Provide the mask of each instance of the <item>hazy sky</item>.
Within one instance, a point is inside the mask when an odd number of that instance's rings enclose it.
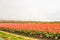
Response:
[[[58,0],[0,0],[0,19],[3,20],[17,20],[30,21],[60,21],[60,1]]]

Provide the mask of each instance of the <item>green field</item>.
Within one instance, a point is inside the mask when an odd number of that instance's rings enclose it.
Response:
[[[23,36],[12,34],[6,32],[0,31],[0,38],[3,38],[5,40],[33,40],[29,38],[24,38]]]

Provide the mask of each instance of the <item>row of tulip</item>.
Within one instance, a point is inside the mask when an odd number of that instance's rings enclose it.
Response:
[[[41,38],[45,38],[43,37],[48,38],[54,38],[52,39],[56,38],[56,39],[60,38],[60,24],[55,24],[57,23],[51,24],[32,24],[28,23],[30,24],[24,23],[1,23],[0,26],[0,30],[5,30],[13,32],[19,31],[19,33],[23,33],[36,36]]]
[[[27,35],[33,36],[41,38],[47,38],[51,40],[56,40],[60,39],[60,34],[56,33],[58,34],[55,34],[51,32],[46,33],[46,32],[39,31],[27,30],[15,30],[13,29],[11,30],[7,28],[0,28],[0,30],[7,31],[15,33],[16,32],[23,33]]]

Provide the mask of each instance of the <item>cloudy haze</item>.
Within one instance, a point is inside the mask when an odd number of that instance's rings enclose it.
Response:
[[[58,0],[0,0],[0,20],[16,20],[29,21],[60,21],[60,1]]]

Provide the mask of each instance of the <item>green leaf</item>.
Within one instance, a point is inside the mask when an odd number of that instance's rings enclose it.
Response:
[[[36,31],[36,34],[39,35],[41,33],[38,31]]]
[[[57,33],[56,35],[59,39],[60,38],[60,34]]]

